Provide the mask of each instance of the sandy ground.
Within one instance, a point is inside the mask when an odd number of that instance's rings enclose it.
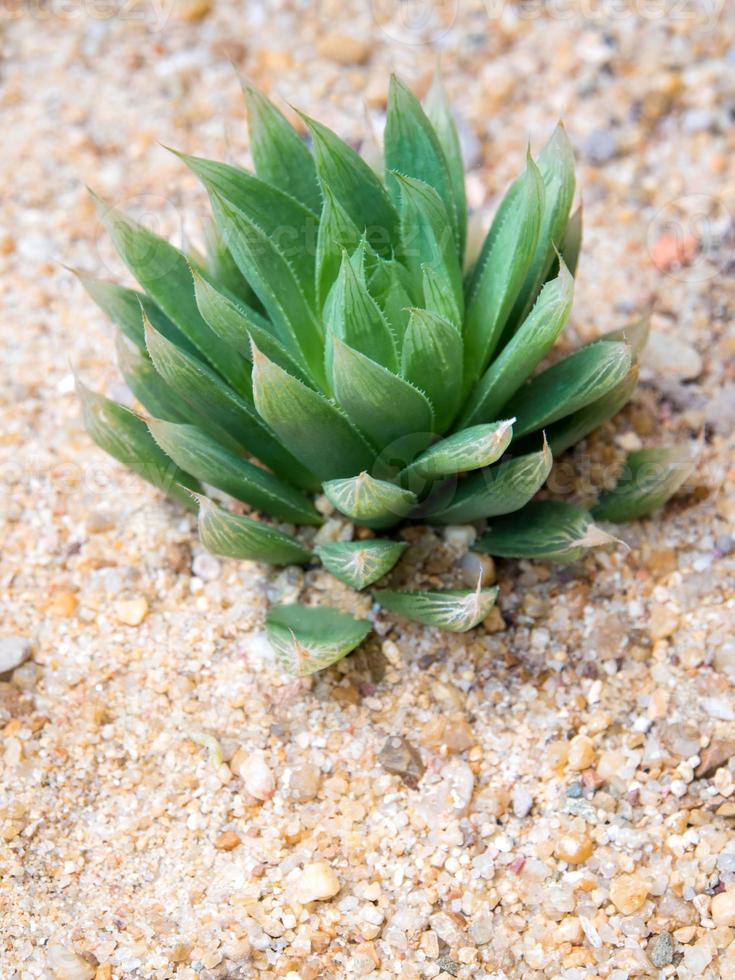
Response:
[[[118,978],[535,977],[735,977],[735,700],[733,563],[735,380],[733,221],[735,213],[735,18],[732,7],[708,3],[520,5],[484,3],[238,3],[234,0],[9,2],[0,11],[2,355],[2,652],[30,649],[30,660],[0,682],[1,980]],[[587,231],[571,333],[583,341],[654,305],[654,333],[640,392],[623,416],[573,456],[577,487],[617,449],[703,437],[698,474],[664,514],[621,530],[631,549],[598,554],[564,570],[511,562],[498,564],[502,615],[466,637],[445,636],[374,613],[377,633],[363,651],[307,684],[277,671],[261,631],[267,602],[300,595],[369,611],[369,605],[317,571],[280,573],[201,555],[190,518],[97,451],[80,427],[71,371],[122,399],[107,327],[62,263],[117,277],[122,270],[103,238],[84,183],[179,241],[197,240],[205,201],[189,176],[157,143],[247,162],[247,132],[233,63],[272,94],[297,104],[356,141],[381,126],[390,69],[424,90],[439,53],[460,114],[472,208],[485,215],[522,164],[527,139],[537,149],[561,116],[578,151]],[[417,584],[431,574],[448,579],[459,556],[441,537],[419,534],[406,573]],[[379,754],[390,736],[403,737],[420,753],[419,782],[388,771]]]

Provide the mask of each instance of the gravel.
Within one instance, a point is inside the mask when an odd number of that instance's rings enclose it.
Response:
[[[719,546],[735,529],[732,237],[710,231],[735,205],[734,128],[703,123],[735,98],[729,49],[735,10],[726,4],[703,30],[672,18],[567,16],[438,4],[411,22],[399,5],[179,0],[171,4],[129,4],[114,17],[81,5],[12,4],[2,20],[4,152],[0,258],[4,287],[2,565],[3,633],[33,642],[33,657],[0,682],[0,832],[3,842],[0,977],[28,980],[221,980],[246,977],[399,976],[614,978],[645,975],[668,956],[667,976],[714,979],[735,974],[732,826],[735,818],[735,760],[709,749],[734,741],[733,552]],[[586,233],[571,329],[582,343],[654,306],[657,330],[685,354],[668,386],[653,370],[621,417],[558,464],[559,483],[585,500],[592,482],[618,463],[620,445],[663,444],[704,434],[699,471],[665,513],[619,530],[631,550],[600,551],[565,569],[499,560],[491,571],[500,589],[499,610],[485,627],[459,637],[398,623],[318,569],[271,571],[252,563],[202,560],[191,518],[95,449],[80,427],[70,364],[93,386],[131,398],[117,378],[109,328],[61,263],[124,280],[84,188],[85,182],[179,242],[199,243],[206,197],[163,145],[239,163],[250,162],[241,96],[234,69],[359,143],[368,119],[381,130],[390,69],[423,91],[440,50],[448,87],[474,151],[467,189],[480,227],[523,162],[528,137],[537,152],[560,115],[577,148]],[[300,598],[376,617],[376,637],[333,670],[301,683],[279,673],[262,635],[267,603]],[[452,583],[464,542],[416,530],[403,566],[420,588]],[[420,757],[413,784],[381,766],[381,749],[393,737],[408,740]],[[350,538],[353,528],[335,520],[329,535]]]

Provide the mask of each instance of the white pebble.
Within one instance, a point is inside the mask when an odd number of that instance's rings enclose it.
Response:
[[[340,891],[340,884],[336,874],[326,862],[320,861],[305,865],[296,885],[296,896],[303,905],[313,901],[327,900],[335,896]]]
[[[276,786],[275,776],[268,765],[263,752],[255,749],[240,765],[239,774],[248,793],[255,798],[264,801],[271,799],[275,792]]]

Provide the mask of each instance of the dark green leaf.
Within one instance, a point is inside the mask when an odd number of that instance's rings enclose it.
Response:
[[[581,203],[571,216],[566,227],[560,250],[561,255],[571,274],[576,276],[581,249],[583,232],[583,208]]]
[[[183,422],[191,420],[189,407],[166,383],[156,371],[148,355],[119,330],[116,340],[117,363],[126,384],[140,403],[151,415],[171,421]]]
[[[323,485],[324,492],[331,503],[342,513],[357,523],[373,528],[384,528],[392,526],[397,523],[410,512],[417,500],[414,494],[391,483],[375,479],[364,471],[355,477],[326,481]]]
[[[169,243],[130,219],[125,215],[98,200],[102,219],[119,253],[133,275],[160,308],[206,360],[238,390],[242,387],[245,377],[242,361],[207,325],[197,308],[189,263],[185,255]]]
[[[273,607],[266,616],[267,635],[281,666],[291,674],[301,677],[326,668],[342,659],[362,642],[371,630],[369,621],[355,618],[330,607],[309,607],[298,604]]]
[[[342,255],[344,250],[351,254],[361,243],[362,234],[329,187],[324,186],[324,203],[317,238],[316,264],[318,309],[323,309],[331,288],[337,279],[342,262]]]
[[[615,487],[601,496],[592,513],[596,519],[614,522],[630,521],[645,516],[663,506],[670,497],[674,495],[694,470],[698,454],[690,444],[667,448],[642,450],[628,454],[623,470]]]
[[[385,368],[334,338],[332,361],[332,389],[336,399],[351,421],[380,449],[408,434],[422,436],[427,446],[435,430],[432,406],[424,394],[408,382],[392,373]]]
[[[549,351],[566,324],[572,307],[574,280],[562,263],[558,277],[544,285],[531,312],[484,374],[473,392],[462,418],[462,424],[466,424],[492,420],[497,418],[510,398],[514,395]]]
[[[401,374],[408,381],[424,390],[434,409],[437,431],[444,431],[451,423],[458,409],[461,396],[463,361],[461,336],[455,326],[445,319],[427,310],[413,309],[404,337],[401,358]]]
[[[200,540],[207,550],[217,555],[263,562],[276,565],[301,564],[310,560],[310,552],[299,544],[294,538],[274,528],[242,515],[237,515],[219,507],[205,496],[196,495],[199,506],[198,527]]]
[[[408,546],[405,542],[377,539],[360,541],[338,542],[316,546],[315,551],[325,567],[337,578],[356,589],[361,590],[377,581],[390,571]]]
[[[364,282],[357,275],[346,252],[344,252],[340,272],[331,292],[324,314],[328,330],[351,347],[394,372],[398,367],[398,356],[395,339],[383,315]]]
[[[463,295],[461,271],[453,233],[444,203],[434,189],[424,182],[396,173],[394,177],[400,188],[401,241],[402,257],[415,282],[423,282],[425,275],[436,281],[435,289],[441,289],[446,295],[445,303],[453,299],[453,314],[447,317],[454,323],[460,322],[463,309]]]
[[[496,600],[498,592],[497,587],[483,589],[479,587],[475,590],[451,590],[412,592],[381,590],[375,593],[376,600],[383,607],[414,621],[431,626],[435,626],[450,632],[466,632],[474,627],[488,616]]]
[[[301,292],[310,306],[315,308],[315,245],[317,237],[318,219],[315,214],[289,195],[242,169],[218,162],[177,153],[179,157],[200,179],[210,195],[227,202],[267,237],[287,260],[298,281]]]
[[[391,80],[384,138],[386,181],[395,205],[399,206],[402,192],[399,183],[393,175],[393,171],[422,182],[433,188],[444,204],[450,227],[453,231],[455,252],[459,251],[458,221],[453,190],[447,162],[435,131],[416,96],[393,75]]]
[[[525,172],[514,183],[505,196],[493,221],[470,279],[465,327],[465,370],[468,387],[485,370],[494,352],[529,269],[537,245],[543,210],[543,181],[536,165],[529,156]]]
[[[248,307],[258,303],[257,298],[238,267],[222,238],[219,228],[214,220],[210,219],[206,222],[204,231],[205,235],[206,255],[205,266],[208,279],[217,283],[241,303]]]
[[[611,543],[617,540],[594,525],[588,512],[582,508],[564,502],[546,500],[530,503],[521,511],[507,517],[497,519],[475,545],[475,550],[501,557],[539,559],[566,563],[576,560],[589,548]]]
[[[425,111],[433,127],[443,151],[449,172],[454,205],[457,221],[460,260],[464,252],[467,224],[467,210],[464,168],[459,138],[449,102],[438,72],[425,101]]]
[[[254,347],[253,391],[257,410],[285,446],[306,466],[323,480],[352,475],[368,467],[373,459],[373,452],[362,437],[334,404],[290,375]]]
[[[393,247],[398,241],[398,217],[380,180],[360,156],[329,129],[314,120],[303,116],[312,136],[314,157],[321,186],[330,188],[360,231],[366,231],[368,240],[379,254],[390,255]]]
[[[147,424],[156,442],[171,458],[200,480],[219,489],[259,510],[286,521],[318,525],[322,520],[308,499],[276,476],[234,454],[195,426],[176,424],[152,418]]]
[[[544,205],[538,241],[534,255],[519,296],[509,318],[510,328],[523,323],[535,302],[540,288],[545,281],[556,255],[556,250],[562,246],[575,190],[575,165],[573,149],[562,124],[558,124],[551,138],[538,157],[538,167],[544,182]]]
[[[545,482],[550,472],[553,460],[547,445],[541,451],[510,459],[473,474],[457,483],[455,492],[449,501],[442,499],[440,509],[429,512],[427,519],[432,522],[446,524],[462,524],[518,511],[528,503]]]
[[[540,429],[596,401],[623,381],[631,367],[631,352],[627,344],[601,341],[580,349],[556,363],[528,382],[504,408],[504,414],[514,415],[517,420],[513,430],[515,438]]]
[[[253,455],[283,477],[302,487],[315,488],[319,482],[279,442],[265,424],[252,403],[235,392],[201,361],[176,347],[147,325],[146,334],[148,349],[155,368],[170,388],[195,410],[197,424],[215,439],[237,452],[239,447]]]
[[[133,413],[119,404],[93,392],[77,380],[77,390],[81,405],[85,427],[90,436],[98,446],[143,478],[190,509],[194,509],[193,500],[185,488],[200,490],[197,480],[179,468],[172,459],[163,452],[152,438],[144,422]]]
[[[252,155],[257,173],[260,178],[288,193],[316,213],[320,212],[321,200],[314,161],[306,145],[282,113],[259,91],[244,83],[243,87],[248,112]]]

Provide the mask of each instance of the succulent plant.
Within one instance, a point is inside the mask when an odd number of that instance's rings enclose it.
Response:
[[[140,414],[79,386],[86,428],[101,447],[181,503],[197,509],[201,542],[216,554],[283,565],[319,560],[333,575],[358,590],[372,585],[392,570],[407,545],[388,533],[405,522],[452,524],[488,522],[475,547],[492,555],[569,561],[612,538],[593,523],[593,515],[619,522],[659,507],[685,479],[693,464],[688,448],[634,453],[620,489],[608,491],[593,512],[560,500],[533,500],[548,478],[553,459],[618,412],[631,396],[647,331],[646,319],[600,338],[538,370],[570,318],[581,235],[581,210],[571,214],[575,188],[573,152],[562,125],[505,193],[477,257],[466,259],[467,217],[463,166],[455,123],[438,80],[424,105],[395,78],[391,83],[384,142],[384,175],[377,174],[357,152],[323,125],[303,115],[308,145],[268,98],[246,86],[255,174],[229,164],[178,154],[209,192],[213,215],[205,256],[185,253],[100,201],[101,217],[141,292],[79,274],[88,292],[117,325],[119,368],[141,408]],[[371,624],[330,608],[291,605],[273,608],[266,619],[269,636],[282,663],[299,675],[333,664],[363,640]],[[468,631],[488,615],[498,590],[477,588],[410,592],[381,589],[374,594],[379,605],[416,621],[454,631]],[[329,506],[363,529],[357,540],[314,543],[313,531]],[[236,513],[211,499],[211,487],[249,506],[248,514]]]

